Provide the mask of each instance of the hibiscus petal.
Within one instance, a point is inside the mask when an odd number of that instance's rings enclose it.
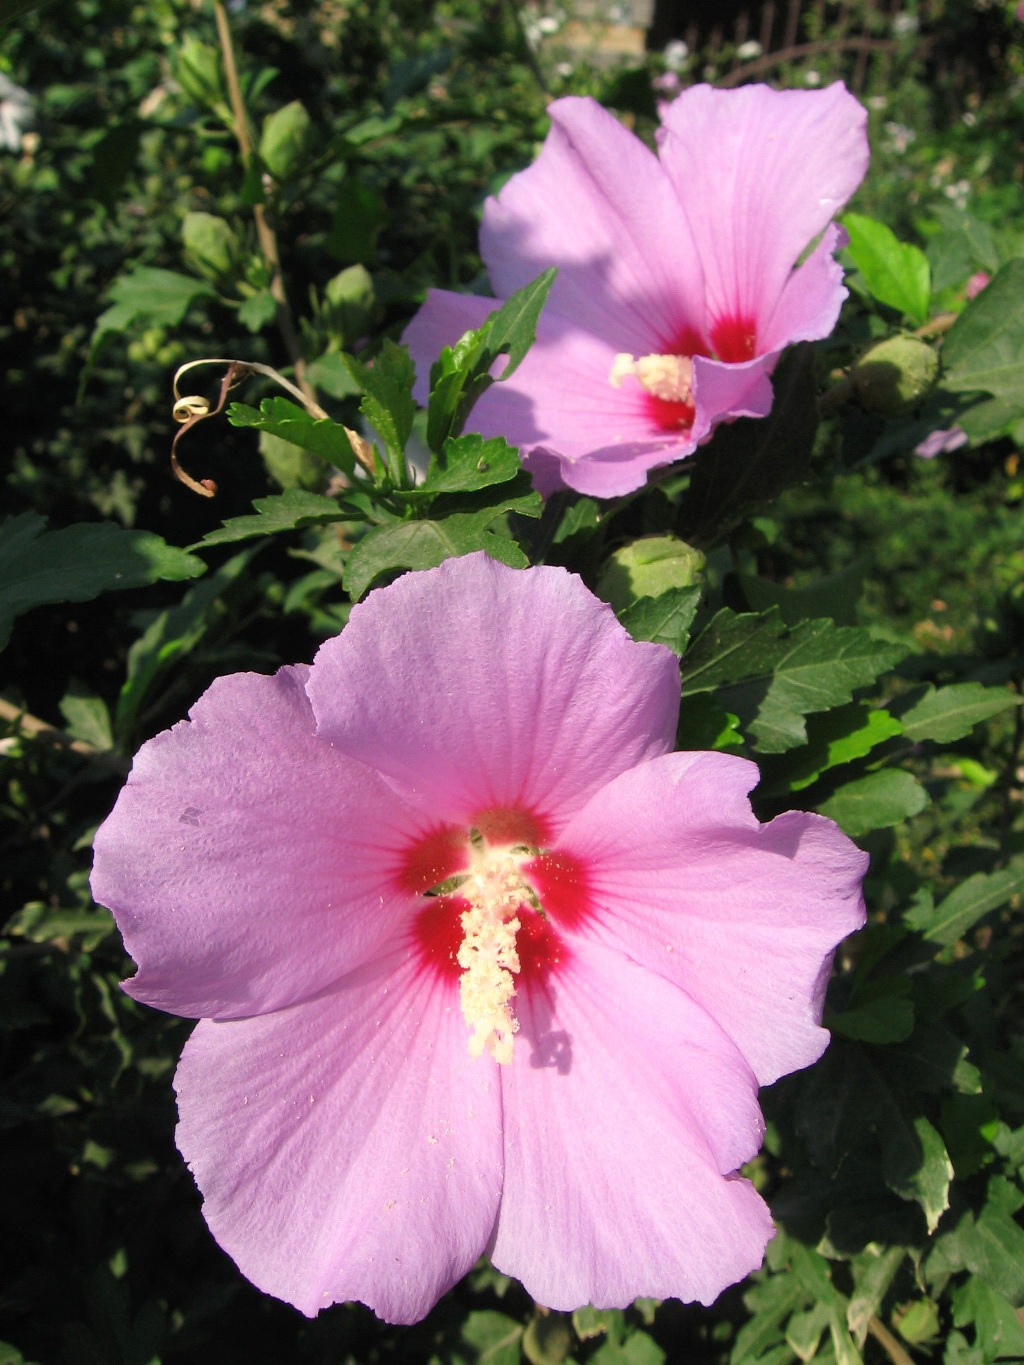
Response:
[[[260,1019],[198,1024],[183,1054],[176,1077],[180,1117],[176,1140],[204,1196],[204,1214],[219,1243],[258,1287],[293,1304],[310,1317],[334,1302],[359,1299],[389,1322],[416,1322],[471,1267],[491,1235],[501,1190],[500,1094],[492,1061],[468,1058],[465,1027],[452,986],[394,956],[359,972],[316,999]]]
[[[693,358],[695,414],[692,434],[695,444],[704,440],[720,421],[740,417],[762,418],[770,412],[773,400],[773,390],[769,377],[779,354],[775,352],[742,364],[727,364],[717,360],[700,357]]]
[[[859,888],[868,858],[827,818],[793,811],[761,826],[751,811],[747,793],[759,779],[756,767],[744,760],[716,753],[667,755],[622,775],[598,793],[565,830],[559,845],[586,868],[593,911],[586,930],[683,988],[733,1039],[763,1085],[817,1059],[829,1038],[820,1021],[831,953],[842,938],[862,926],[865,914]]]
[[[304,999],[370,957],[411,909],[412,900],[390,891],[386,871],[398,860],[395,851],[426,825],[376,776],[315,738],[313,716],[303,688],[307,668],[284,668],[275,677],[241,674],[218,679],[193,708],[191,718],[143,745],[113,811],[96,835],[93,896],[112,910],[139,971],[124,987],[136,999],[173,1013],[216,1018],[250,1015]]]
[[[577,577],[558,567],[511,570],[480,553],[448,561],[432,571],[404,576],[355,607],[342,635],[320,647],[307,686],[322,737],[388,778],[404,796],[448,820],[470,819],[486,807],[522,806],[555,830],[613,775],[673,746],[679,691],[677,661],[667,648],[633,642],[606,605],[597,601]]]
[[[822,91],[775,91],[760,85],[719,92],[705,85],[687,89],[665,110],[659,135],[661,160],[683,204],[703,264],[709,314],[713,323],[739,319],[755,322],[758,353],[770,348],[762,339],[796,260],[844,204],[863,177],[867,166],[866,111],[838,82]]]
[[[639,355],[664,351],[687,326],[700,330],[704,317],[703,285],[700,264],[679,205],[657,158],[609,112],[592,100],[572,97],[551,104],[552,128],[536,162],[508,182],[497,197],[486,201],[481,232],[481,251],[496,293],[506,297],[554,264],[559,272],[549,298],[549,309],[595,335],[612,339],[616,350]]]
[[[842,304],[848,293],[843,284],[843,269],[834,257],[834,252],[848,240],[845,232],[838,224],[829,224],[815,250],[788,278],[773,314],[767,323],[762,341],[766,349],[779,350],[798,341],[818,339],[829,334],[836,324]]]
[[[491,1258],[498,1268],[522,1281],[529,1294],[551,1308],[570,1310],[589,1302],[598,1307],[623,1307],[639,1295],[712,1302],[724,1288],[759,1266],[772,1230],[769,1212],[750,1184],[730,1174],[758,1151],[763,1133],[753,1076],[728,1038],[683,992],[615,952],[582,940],[575,942],[550,991],[541,985],[520,991],[515,1002],[520,1025],[513,1062],[501,1072],[505,1137],[505,1184]]]

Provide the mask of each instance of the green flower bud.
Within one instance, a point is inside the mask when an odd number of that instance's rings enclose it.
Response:
[[[703,553],[672,535],[659,535],[642,538],[618,549],[605,565],[597,584],[597,594],[617,611],[624,610],[640,597],[656,597],[672,589],[699,584],[703,576],[705,557]]]
[[[367,328],[375,300],[373,281],[369,273],[363,265],[356,264],[342,271],[330,280],[324,290],[324,316],[331,333],[343,347],[350,347]]]
[[[189,36],[185,38],[178,56],[175,73],[179,84],[187,96],[199,106],[213,108],[226,105],[227,98],[223,80],[219,51]]]
[[[184,247],[191,264],[203,275],[212,279],[230,277],[236,273],[242,262],[244,252],[242,244],[229,223],[220,217],[203,212],[187,212],[184,217],[182,231]]]
[[[294,101],[265,118],[259,148],[259,155],[266,168],[278,183],[285,183],[300,171],[310,156],[314,139],[314,132],[310,117],[300,102]]]
[[[859,401],[867,411],[879,416],[890,418],[898,417],[919,404],[933,386],[938,373],[938,357],[932,346],[917,337],[901,335],[888,338],[870,347],[855,364],[850,376]]]

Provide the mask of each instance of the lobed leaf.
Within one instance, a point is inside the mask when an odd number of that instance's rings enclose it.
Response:
[[[340,469],[351,477],[355,469],[355,462],[350,443],[343,426],[329,419],[316,419],[293,402],[281,396],[263,400],[258,410],[241,403],[232,403],[227,410],[227,419],[233,426],[261,430],[310,452]]]
[[[167,544],[160,536],[147,531],[127,530],[110,523],[80,524],[54,531],[45,531],[46,520],[34,513],[25,513],[0,523],[0,650],[7,644],[15,617],[42,604],[88,601],[107,591],[145,586],[161,580],[179,581],[201,576],[207,566],[187,551]]]
[[[929,740],[940,743],[951,743],[968,735],[975,725],[1021,702],[1018,698],[1004,689],[984,686],[976,681],[929,689],[925,696],[901,716],[902,728],[907,737],[914,742]]]
[[[190,549],[231,543],[292,530],[311,525],[325,524],[351,518],[351,513],[334,500],[302,489],[292,488],[281,494],[253,500],[256,515],[244,515],[228,519],[220,528],[208,533]]]

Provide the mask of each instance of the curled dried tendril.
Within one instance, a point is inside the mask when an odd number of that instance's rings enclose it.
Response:
[[[315,420],[328,419],[328,414],[314,401],[272,367],[260,363],[226,358],[205,358],[189,362],[178,369],[173,380],[174,403],[171,415],[180,427],[173,441],[170,455],[172,471],[179,480],[199,495],[210,498],[217,493],[217,484],[211,479],[196,480],[181,466],[177,454],[178,443],[182,436],[199,422],[222,413],[231,389],[253,374],[260,374],[273,380],[295,398]],[[216,406],[211,407],[210,401],[201,395],[181,395],[178,383],[186,372],[203,365],[228,365],[222,380]],[[375,471],[373,448],[359,433],[343,426],[356,460],[371,476]]]

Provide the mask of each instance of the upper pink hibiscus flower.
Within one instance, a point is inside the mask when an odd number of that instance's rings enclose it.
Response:
[[[546,1306],[625,1305],[640,1294],[707,1301],[760,1263],[772,1227],[765,1204],[736,1169],[757,1152],[763,1134],[756,1087],[817,1058],[828,1040],[819,1018],[834,945],[862,923],[863,854],[826,818],[798,812],[759,825],[746,798],[758,775],[752,763],[717,753],[672,753],[679,694],[676,659],[665,647],[635,643],[575,576],[555,567],[515,571],[475,554],[375,591],[310,666],[219,679],[180,724],[143,746],[116,807],[97,835],[93,892],[114,914],[140,970],[125,988],[139,1001],[201,1019],[178,1065],[179,1147],[195,1173],[212,1233],[255,1284],[311,1314],[337,1300],[359,1299],[393,1322],[414,1322],[484,1253]]]
[[[480,248],[496,294],[503,299],[553,265],[559,272],[539,324],[537,343],[510,381],[490,388],[473,411],[472,429],[517,443],[542,493],[565,485],[595,496],[617,496],[641,487],[649,470],[687,456],[724,419],[768,414],[773,396],[769,376],[784,347],[830,333],[846,293],[833,253],[842,238],[830,221],[858,185],[867,167],[866,113],[839,83],[821,91],[775,91],[759,85],[721,92],[702,85],[687,90],[665,109],[656,155],[590,98],[566,98],[551,105],[552,128],[538,159],[485,205]],[[404,335],[419,369],[417,397],[426,402],[430,366],[441,348],[484,321],[495,300],[433,290]],[[824,233],[802,265],[795,262]]]

